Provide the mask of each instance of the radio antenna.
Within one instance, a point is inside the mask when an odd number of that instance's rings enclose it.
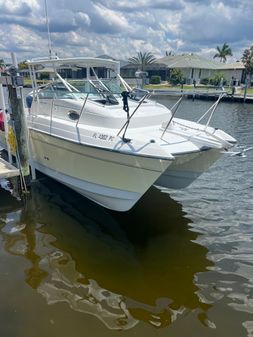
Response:
[[[48,44],[49,58],[51,58],[52,54],[52,46],[50,33],[49,20],[48,15],[47,4],[47,0],[44,0],[45,4],[45,11],[46,23],[47,27],[48,39]]]

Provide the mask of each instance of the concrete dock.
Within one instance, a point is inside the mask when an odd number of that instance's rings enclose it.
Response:
[[[0,156],[0,179],[5,179],[19,176],[20,174],[19,169],[18,169],[6,161],[2,158]]]
[[[213,101],[218,99],[219,95],[215,93],[211,93],[207,94],[203,93],[198,93],[192,94],[192,93],[186,96],[189,97],[187,98],[194,99],[209,100],[213,100]],[[244,96],[242,95],[231,95],[227,94],[229,95],[223,97],[222,100],[222,101],[231,102],[238,102],[243,103],[244,101]],[[253,103],[253,96],[251,95],[247,95],[245,99],[245,103]]]
[[[191,90],[167,90],[157,89],[152,91],[153,96],[168,96],[173,97],[173,96],[177,97],[183,95],[191,99],[212,100],[216,100],[220,97],[219,96],[223,91],[219,90],[205,91],[195,90],[197,91]],[[227,95],[222,98],[222,101],[235,102],[239,102],[243,103],[244,101],[244,95],[240,94],[236,94],[232,95],[228,93]],[[245,103],[253,103],[253,95],[249,94],[247,94],[245,101]]]

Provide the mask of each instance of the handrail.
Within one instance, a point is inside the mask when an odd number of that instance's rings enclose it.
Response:
[[[55,96],[56,96],[54,92],[54,96],[55,97],[53,97],[51,105],[50,120],[50,129],[49,130],[51,136],[52,133],[52,122],[53,114],[54,102],[56,97]]]
[[[112,91],[103,84],[100,80],[98,81],[102,86],[103,88],[101,88],[94,83],[93,82],[92,80],[89,80],[89,82],[97,91],[106,101],[112,104],[118,104],[118,102],[114,95]],[[103,89],[104,87],[106,89]]]
[[[127,91],[131,92],[132,90],[132,89],[128,84],[120,75],[121,74],[117,74],[118,79],[119,78],[125,89]]]
[[[200,122],[211,110],[211,113],[206,125],[206,127],[208,126],[210,122],[214,112],[216,109],[220,101],[223,97],[227,95],[227,93],[221,93],[219,96],[218,100],[200,117],[197,121],[197,123],[201,123]]]
[[[174,123],[180,126],[187,127],[189,129],[201,132],[205,132],[208,136],[210,136],[216,140],[223,143],[224,146],[228,146],[229,148],[230,143],[227,141],[223,139],[211,132],[207,130],[207,128],[202,129],[200,128],[195,127],[176,121]],[[191,135],[190,134],[189,139],[193,136]],[[175,132],[175,130],[172,131]]]
[[[78,90],[72,86],[66,81],[56,72],[55,73],[56,75],[67,89],[69,92],[73,92],[73,87],[74,89],[74,90],[78,92]]]
[[[96,91],[105,98],[106,98],[104,92],[94,84],[92,80],[89,80],[89,83],[96,89],[94,90],[98,90]],[[107,91],[109,92],[108,88]]]
[[[175,114],[178,109],[178,108],[180,105],[183,98],[183,94],[179,99],[173,106],[171,109],[171,112],[175,107],[175,111],[171,113],[171,116],[165,128],[164,129],[163,134],[162,132],[161,139],[162,139],[170,124],[175,115]]]
[[[76,128],[77,128],[81,117],[85,106],[89,95],[89,93],[87,93],[86,97],[82,106],[79,117],[76,124]]]
[[[98,77],[93,67],[91,67],[92,70],[94,74],[96,79],[102,86],[102,88],[103,86],[105,90],[110,92],[110,91],[103,83]]]

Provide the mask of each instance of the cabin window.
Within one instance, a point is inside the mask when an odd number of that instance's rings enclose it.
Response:
[[[73,98],[72,94],[62,83],[58,83],[56,82],[47,86],[39,91],[39,98],[42,99],[64,98],[68,98],[69,99]]]

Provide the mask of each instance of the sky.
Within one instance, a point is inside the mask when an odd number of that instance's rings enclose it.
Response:
[[[165,56],[166,51],[176,54],[195,53],[211,59],[214,55],[217,46],[222,46],[225,41],[232,48],[233,56],[229,58],[227,62],[233,62],[240,59],[244,50],[253,44],[253,0],[247,0],[108,0],[0,0],[0,57],[7,62],[10,57],[10,52],[15,52],[19,62],[33,57],[48,56],[48,38],[45,14],[45,1],[47,1],[47,7],[52,45],[52,52],[60,57],[95,56],[106,54],[116,59],[126,60],[140,52],[150,52],[157,58]]]

